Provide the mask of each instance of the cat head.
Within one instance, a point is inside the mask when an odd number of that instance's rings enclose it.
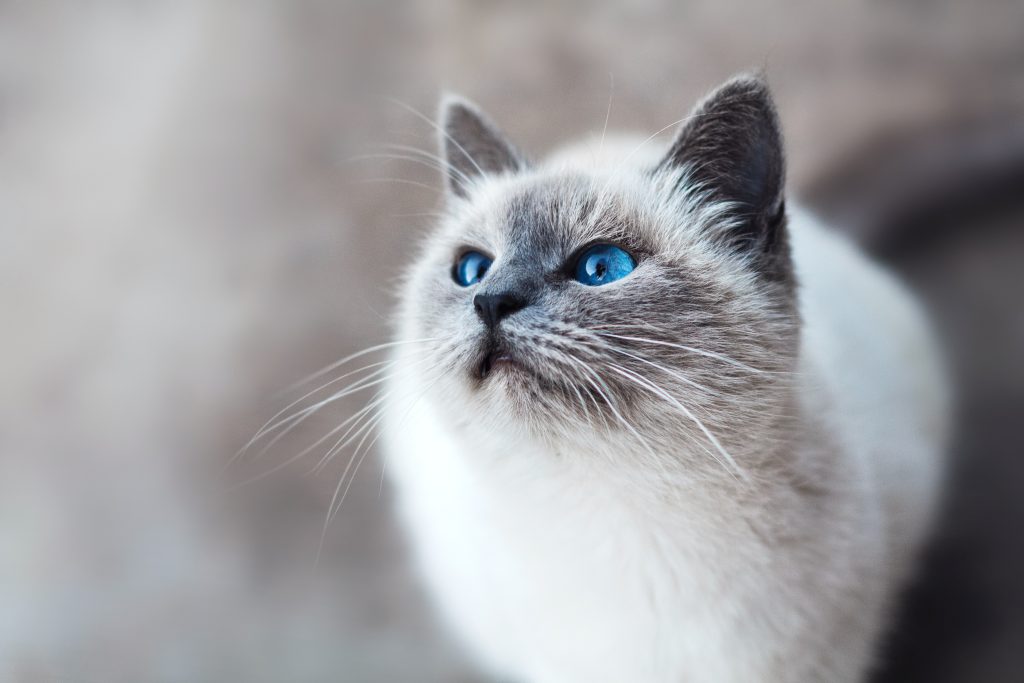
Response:
[[[758,77],[743,76],[730,81],[704,99],[684,121],[669,148],[657,153],[653,141],[597,142],[534,164],[475,106],[459,98],[447,97],[441,106],[441,143],[447,179],[446,213],[411,272],[403,298],[402,314],[409,335],[436,340],[426,353],[432,379],[430,393],[456,423],[503,433],[514,431],[555,440],[599,432],[650,441],[688,439],[721,459],[727,441],[739,439],[780,410],[783,384],[796,356],[798,322],[786,229],[783,152],[777,117],[767,84]]]

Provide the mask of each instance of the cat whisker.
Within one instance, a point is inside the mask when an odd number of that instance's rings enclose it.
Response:
[[[458,181],[468,185],[471,180],[464,172],[437,156],[414,147],[402,145],[388,145],[389,148],[399,150],[406,153],[389,152],[385,153],[369,153],[357,155],[347,158],[346,162],[354,162],[380,160],[404,161],[421,165],[440,173],[452,181]]]
[[[355,359],[377,351],[391,349],[396,347],[441,341],[441,337],[429,337],[416,339],[394,341],[374,345],[361,350],[332,363],[320,370],[294,383],[285,389],[285,393],[289,393],[302,386],[334,370]]]
[[[655,382],[619,365],[605,360],[604,363],[612,370],[634,383],[666,400],[692,422],[693,422],[726,461],[721,460],[714,452],[702,447],[708,453],[731,475],[749,481],[747,476],[720,442],[699,418],[676,398]],[[713,394],[710,390],[654,362],[621,350],[606,342],[601,345],[604,350],[618,351],[638,361],[649,365],[685,383],[692,384]],[[589,352],[597,359],[601,357],[594,349],[585,344],[581,347]],[[579,361],[582,367],[589,370],[588,366]],[[601,392],[607,402],[608,395]],[[570,358],[569,354],[563,354]]]
[[[754,374],[770,374],[771,371],[756,368],[724,355],[690,346],[662,340],[603,332],[597,331],[601,328],[594,328],[596,334],[606,337],[674,348],[717,360],[734,366]]]
[[[430,360],[428,356],[414,361],[399,372],[388,372],[396,366],[397,360],[378,361],[348,372],[325,383],[292,402],[278,412],[263,425],[244,447],[234,454],[229,461],[228,466],[247,454],[249,449],[262,438],[283,427],[260,451],[256,457],[261,457],[286,435],[323,407],[344,397],[386,382]],[[331,447],[340,449],[346,446],[345,439],[370,411],[380,405],[388,396],[378,393],[377,398],[299,452],[265,471],[230,486],[229,490],[250,485],[270,476],[307,456],[325,441],[350,425],[349,430]],[[353,375],[365,372],[374,368],[378,368],[353,382],[324,399],[278,421],[280,416],[306,399],[322,391],[326,388]],[[354,359],[372,352],[396,347],[399,343],[388,343],[373,346],[345,357],[299,383],[305,383]],[[433,348],[418,348],[411,352],[415,354],[428,353]],[[407,343],[423,343],[432,342],[439,338],[425,338]],[[320,467],[321,463],[314,467],[314,471]]]
[[[460,143],[437,123],[411,106],[398,100],[392,99],[392,103],[398,105],[419,118],[431,126],[467,158],[481,176],[485,175],[484,171],[476,161]]]
[[[606,136],[611,114],[614,90],[614,75],[609,71],[609,95],[605,118],[601,137],[598,156],[600,156],[603,151]]]
[[[694,381],[677,372],[672,371],[661,365],[647,359],[611,345],[606,345],[608,350],[628,357],[669,374],[680,381],[713,397],[722,397],[721,393],[714,390],[704,385]]]
[[[395,183],[408,185],[428,190],[432,192],[437,192],[439,188],[428,184],[408,179],[400,178],[366,178],[359,181],[365,183]]]
[[[280,410],[265,423],[242,448],[236,452],[229,463],[245,455],[252,446],[262,438],[295,418],[330,402],[336,398],[340,398],[338,393],[342,393],[358,386],[362,382],[369,380],[383,372],[393,365],[395,361],[380,361],[352,371],[325,383],[292,402]],[[333,384],[353,375],[381,365],[387,366],[353,382],[339,392],[313,406],[301,410],[278,421],[280,416],[306,399],[320,392]]]
[[[350,437],[352,430],[356,429],[369,412],[378,407],[388,398],[391,392],[386,392],[382,394],[378,392],[377,397],[368,404],[301,451],[268,470],[231,487],[235,488],[251,484],[263,479],[305,457],[325,441],[347,426],[351,425],[322,458],[311,470],[310,474],[316,473],[338,452],[342,450],[363,432],[363,427]]]
[[[336,442],[324,455],[312,469],[309,474],[317,474],[332,460],[334,456],[345,448],[363,433],[370,423],[375,423],[380,411],[361,426],[358,425],[366,416],[368,412],[380,406],[393,392],[387,392],[383,395],[379,394],[367,405],[343,423],[341,427],[358,417],[356,421]],[[426,358],[405,368],[405,372],[410,371],[430,358]],[[328,437],[339,431],[340,427],[332,430]],[[401,375],[397,373],[386,379],[392,379]],[[351,431],[358,428],[354,435]],[[327,436],[316,443],[321,443]]]
[[[448,174],[448,169],[441,167],[431,161],[411,155],[390,153],[370,153],[366,154],[362,154],[351,157],[345,161],[352,162],[380,160],[385,161],[403,161],[418,164],[443,174]]]
[[[390,392],[386,392],[359,411],[358,418],[334,444],[325,453],[318,462],[307,474],[313,476],[320,474],[326,466],[331,461],[346,448],[358,439],[369,433],[376,424],[384,409],[383,404],[389,396]],[[342,473],[341,478],[347,477],[348,473],[354,462],[354,453],[346,465]]]
[[[362,451],[351,476],[338,502],[337,507],[329,514],[328,523],[337,515],[360,466],[381,436],[383,432],[379,430],[370,442],[364,445],[365,440],[369,437],[373,430],[383,419],[384,411],[380,410],[373,420],[372,425],[357,445],[353,453],[353,460]],[[417,398],[412,402],[399,420],[398,425],[402,425],[420,398],[428,392],[443,376],[439,375],[426,388],[422,390]]]
[[[380,435],[380,433],[367,445],[362,455],[358,456],[359,451],[364,441],[360,441],[341,476],[330,501],[321,534],[316,557],[315,565],[319,564],[329,526],[340,510],[361,465],[363,460],[376,442]],[[399,425],[406,419],[414,406],[444,376],[444,372],[438,372],[436,377],[428,383],[427,387],[421,390],[416,398],[400,419]],[[376,425],[383,416],[383,409],[379,409],[374,417],[367,424]],[[351,476],[347,475],[354,461],[355,463]],[[382,402],[389,395],[385,395],[381,398]],[[367,435],[373,430],[371,425]]]
[[[737,475],[745,481],[749,483],[749,478],[719,441],[693,413],[674,397],[656,384],[617,364],[610,363],[608,367],[640,386],[668,401],[688,418],[695,423],[705,436],[725,459],[732,468],[730,472],[725,462],[712,455],[719,464],[735,477]]]
[[[388,214],[389,217],[394,218],[444,218],[446,214],[439,212],[411,212],[407,213],[396,213]]]
[[[383,401],[387,397],[382,397],[377,401],[371,403],[355,413],[347,419],[298,453],[290,457],[268,470],[232,486],[231,489],[249,485],[263,479],[300,460],[316,449],[319,445],[344,428],[354,420],[358,422],[365,413]]]
[[[610,329],[627,331],[632,330],[642,330],[662,337],[656,341],[666,342],[666,338],[670,339],[678,335],[678,331],[664,328],[648,322],[642,323],[608,323],[594,326],[593,329],[597,332]],[[800,372],[796,370],[777,370],[757,367],[746,364],[722,353],[715,353],[709,357],[719,359],[753,373],[774,376],[800,376]],[[703,349],[688,346],[682,350],[688,350],[694,353],[704,355],[713,353]]]
[[[340,447],[337,452],[358,438],[360,440],[356,444],[351,456],[341,476],[341,480],[344,482],[351,468],[353,480],[356,471],[362,460],[360,453],[366,441],[373,433],[374,428],[380,423],[384,416],[385,408],[380,406],[374,413],[353,436]],[[329,516],[328,521],[332,521],[337,511],[332,505],[329,509]],[[356,467],[352,470],[354,463]],[[347,494],[348,487],[345,490]]]
[[[626,420],[617,407],[612,395],[612,391],[598,373],[581,361],[567,355],[566,357],[576,362],[585,372],[596,380],[599,384],[595,384],[588,377],[588,381],[598,394],[602,397],[609,409],[623,427],[635,437],[652,458],[652,462],[657,466],[665,476],[667,482],[669,475],[664,465],[649,442],[640,434],[638,430]]]
[[[579,390],[575,383],[566,382],[565,379],[567,377],[566,373],[561,372],[563,383],[567,384],[575,393],[580,405],[582,414],[583,414],[589,426],[593,427],[593,423],[590,416],[589,410],[581,392]]]
[[[568,349],[562,347],[561,340],[561,335],[556,334],[544,337],[547,343],[535,345],[536,351],[552,361],[551,369],[557,374],[556,385],[569,388],[576,396],[580,403],[583,414],[589,425],[593,426],[590,416],[589,410],[578,385],[577,377],[567,372],[566,368],[574,359]],[[592,392],[588,391],[588,395],[592,400],[607,429],[608,423],[601,410],[599,405],[593,397]]]
[[[264,445],[256,457],[262,457],[278,442],[307,419],[324,407],[345,397],[375,386],[391,379],[397,373],[381,376],[394,366],[395,361],[383,361],[379,363],[370,364],[359,370],[350,372],[325,384],[293,402],[288,406],[277,413],[272,420],[310,396],[321,391],[328,386],[351,375],[377,365],[385,366],[351,383],[342,389],[315,403],[273,423],[269,422],[229,461],[229,465],[238,459],[245,456],[251,446],[267,435],[283,427],[280,432]],[[414,362],[413,367],[429,360],[429,356]],[[425,352],[429,349],[421,349],[416,352]]]
[[[570,374],[563,369],[559,368],[558,371],[560,382],[563,386],[568,386],[574,393],[580,405],[582,414],[590,427],[594,429],[594,423],[591,418],[590,411],[582,393],[577,385],[578,384]],[[590,392],[587,393],[593,403],[606,428],[608,427],[608,423],[601,410],[599,405],[596,400]],[[567,355],[560,352],[560,355]]]
[[[462,171],[454,166],[448,164],[447,160],[436,154],[421,149],[414,146],[397,144],[387,144],[386,148],[418,155],[422,158],[434,162],[436,168],[452,177],[466,183],[470,183],[471,179]],[[450,174],[456,174],[454,177]]]

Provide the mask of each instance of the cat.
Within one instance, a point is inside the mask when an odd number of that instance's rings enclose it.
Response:
[[[902,286],[807,212],[785,201],[784,155],[778,115],[763,75],[735,76],[695,106],[666,150],[643,138],[596,139],[565,148],[538,164],[527,159],[474,104],[452,95],[442,101],[439,129],[447,182],[445,212],[401,284],[393,373],[386,390],[383,437],[386,465],[419,568],[446,623],[483,671],[497,679],[534,682],[791,681],[860,681],[869,674],[898,590],[907,581],[940,497],[950,396],[941,355],[921,309]]]

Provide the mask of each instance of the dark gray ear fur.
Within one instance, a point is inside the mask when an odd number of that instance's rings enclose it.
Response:
[[[525,158],[507,139],[476,105],[460,97],[448,94],[443,97],[440,105],[441,145],[446,163],[449,189],[456,195],[464,198],[468,196],[471,182],[486,174],[498,174],[523,170],[526,166]]]
[[[710,193],[713,200],[731,202],[735,207],[735,216],[740,222],[728,237],[734,246],[755,256],[769,272],[774,268],[789,266],[785,234],[784,186],[785,180],[782,138],[777,115],[769,87],[762,75],[741,75],[725,83],[699,103],[683,125],[658,169],[689,168],[689,180]]]

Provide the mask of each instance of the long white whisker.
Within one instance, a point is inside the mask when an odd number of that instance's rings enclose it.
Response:
[[[605,347],[611,351],[628,357],[670,374],[686,384],[691,386],[712,396],[721,396],[720,392],[717,392],[680,374],[673,372],[659,364],[611,345]]]
[[[430,125],[446,139],[454,145],[459,151],[463,153],[476,169],[480,175],[485,175],[484,170],[479,166],[474,158],[468,153],[464,147],[460,144],[446,131],[438,124],[434,121],[411,106],[401,101],[392,99],[391,101],[395,104],[402,107]]]
[[[300,415],[308,414],[310,408],[304,409],[277,422],[280,416],[309,397],[350,376],[367,370],[373,367],[384,365],[391,366],[395,361],[382,361],[373,363],[348,373],[329,381],[290,403],[272,416],[231,459],[233,461],[243,455],[258,441],[265,435],[275,430],[284,424]],[[386,371],[385,367],[353,382],[342,390],[343,392]],[[327,402],[334,399],[330,397]]]
[[[329,509],[328,524],[332,521],[337,514],[357,473],[362,462],[376,438],[369,445],[366,450],[362,450],[367,438],[372,434],[375,427],[384,419],[385,409],[381,408],[360,430],[362,434],[342,475],[341,480],[345,481],[350,468],[354,465],[351,477],[348,477],[348,483],[345,487],[338,502],[338,506]]]
[[[355,389],[344,392],[318,405],[304,411],[301,417],[272,439],[261,451],[259,455],[261,456],[289,432],[295,428],[302,422],[315,413],[320,407],[351,393],[376,386],[382,383],[389,381],[390,377],[385,377],[366,384]]]
[[[384,403],[395,391],[390,391],[379,395],[357,413],[360,417],[338,440],[325,454],[309,474],[315,474],[321,471],[334,456],[358,438],[361,434],[368,433],[383,415],[383,408],[381,408],[360,427],[359,424],[370,410],[376,409]],[[349,469],[347,465],[341,477],[344,478]],[[356,454],[362,442],[355,449]],[[345,422],[351,421],[356,415]],[[357,431],[351,432],[358,427]],[[353,463],[351,458],[349,464]]]
[[[401,371],[374,378],[381,373],[391,369],[387,367],[379,370],[357,381],[321,400],[279,421],[265,430],[264,434],[272,432],[285,425],[287,426],[266,444],[262,448],[256,457],[261,457],[265,454],[279,441],[298,426],[325,406],[335,402],[345,397],[386,382],[398,375]],[[430,360],[429,356],[413,363],[410,367],[414,367]]]
[[[354,420],[358,420],[376,405],[370,404],[361,409],[313,443],[308,446],[303,450],[268,470],[241,482],[230,487],[232,489],[252,484],[265,478],[303,458],[314,450],[321,444],[339,431],[343,429]]]
[[[369,153],[354,156],[347,159],[350,162],[379,160],[400,161],[404,161],[421,165],[444,174],[449,174],[449,169],[438,165],[430,160],[413,155],[407,154],[383,153]],[[458,169],[451,168],[452,173]],[[452,175],[453,179],[456,176]]]
[[[408,179],[400,178],[366,178],[358,181],[364,183],[395,183],[409,185],[428,190],[432,192],[437,192],[439,188],[428,184]]]
[[[293,384],[284,391],[286,393],[290,392],[303,385],[355,359],[374,352],[399,346],[440,341],[441,337],[429,337],[419,339],[394,341],[375,345],[361,350],[332,363],[324,368],[304,378]]]
[[[327,514],[322,528],[315,561],[314,566],[319,565],[326,537],[327,529],[335,514],[335,505],[342,488],[346,481],[349,472],[355,462],[358,451],[358,446],[345,467],[332,495]],[[343,448],[367,428],[367,425],[373,425],[373,418],[368,422],[355,433],[352,437],[339,447],[339,444],[335,444],[321,462],[321,464],[327,461],[332,452],[338,449]],[[353,479],[355,475],[355,471],[353,471]],[[374,417],[380,416],[380,410],[377,416]],[[345,487],[346,494],[348,489]]]
[[[605,401],[609,408],[622,425],[636,437],[645,448],[652,456],[655,462],[661,463],[654,450],[647,441],[621,414],[617,408],[614,401],[611,397],[611,391],[599,374],[584,363],[573,358],[583,370],[595,379],[601,386],[587,380],[591,385]],[[602,386],[607,392],[601,390]]]
[[[388,214],[389,217],[396,218],[421,218],[425,217],[436,218],[443,218],[447,216],[447,214],[443,212],[410,212],[406,213],[394,213]]]
[[[769,371],[762,370],[748,365],[724,355],[685,345],[654,339],[626,335],[622,335],[606,332],[600,332],[595,330],[595,334],[618,339],[664,346],[686,351],[695,354],[715,359],[740,368],[752,373],[759,374],[769,374]]]
[[[460,180],[467,183],[471,182],[471,178],[459,169],[448,164],[446,160],[440,156],[410,145],[392,144],[384,146],[387,148],[419,155],[425,159],[433,161],[436,165],[435,167],[442,172],[456,174]]]
[[[537,350],[541,354],[551,359],[553,369],[557,371],[561,379],[561,383],[571,388],[576,394],[580,402],[585,417],[590,425],[594,426],[582,395],[573,378],[562,366],[567,362],[577,362],[572,354],[557,344],[550,344],[546,346],[539,346]],[[598,403],[588,390],[588,394],[607,429],[608,421],[602,412]],[[591,350],[583,346],[585,350]]]
[[[601,330],[613,330],[625,331],[629,334],[633,334],[630,330],[644,331],[658,334],[663,339],[654,339],[649,341],[668,343],[663,341],[664,337],[671,338],[677,335],[678,331],[666,328],[650,323],[607,323],[602,325],[597,325],[592,328],[596,334]],[[777,376],[797,376],[801,374],[798,370],[774,370],[750,366],[724,354],[712,352],[702,349],[682,345],[684,350],[714,358],[757,374]]]
[[[606,113],[599,148],[599,157],[603,151],[603,148],[609,123],[612,105],[614,90],[614,75],[609,71],[609,95]]]
[[[369,427],[354,449],[351,461],[356,460],[355,467],[338,501],[337,507],[330,511],[328,519],[328,524],[334,519],[340,510],[342,505],[363,461],[367,456],[383,431],[378,431],[376,435],[368,444],[365,443],[367,438],[373,433],[373,429],[384,419],[384,410],[382,409],[373,419],[372,421],[368,423]]]
[[[404,161],[418,164],[440,173],[452,180],[458,180],[468,185],[473,181],[463,172],[454,166],[448,164],[441,158],[414,147],[403,145],[388,145],[387,147],[405,152],[400,154],[392,152],[384,153],[369,153],[357,155],[347,158],[345,162],[353,162],[377,160],[385,160]]]
[[[615,364],[609,364],[611,369],[628,378],[632,378],[634,382],[668,401],[677,408],[687,417],[695,423],[708,439],[728,462],[739,477],[749,482],[749,478],[725,449],[718,440],[694,414],[673,396],[653,383],[627,369]],[[725,463],[716,457],[715,459],[725,468]]]
[[[444,375],[444,371],[439,371],[436,378],[429,383],[427,387],[422,390],[412,402],[407,409],[399,419],[395,429],[401,429],[410,414],[415,406]],[[386,452],[382,460],[381,475],[378,491],[378,497],[382,492],[387,463]],[[341,499],[344,500],[344,493]]]
[[[593,427],[593,423],[590,416],[589,410],[581,392],[573,382],[566,381],[566,373],[562,372],[563,382],[568,384],[576,394],[578,400],[583,414],[589,426]]]
[[[325,453],[308,474],[313,475],[318,474],[340,452],[363,434],[377,413],[373,412],[379,408],[392,392],[384,392],[383,394],[379,393],[376,397],[348,420],[345,422],[350,422],[352,418],[356,418],[355,422],[347,429]],[[362,421],[369,416],[366,422]]]
[[[321,556],[329,525],[339,511],[359,468],[363,460],[379,436],[379,434],[370,443],[358,461],[347,484],[342,491],[348,469],[347,465],[334,491],[321,533],[317,554],[316,564],[318,564]],[[405,419],[416,403],[424,395],[444,376],[443,372],[439,372],[437,377],[424,389],[420,393],[413,403],[402,416],[401,421]],[[361,441],[350,460],[349,465],[355,460],[363,441]],[[382,417],[384,411],[380,411],[375,419]]]

